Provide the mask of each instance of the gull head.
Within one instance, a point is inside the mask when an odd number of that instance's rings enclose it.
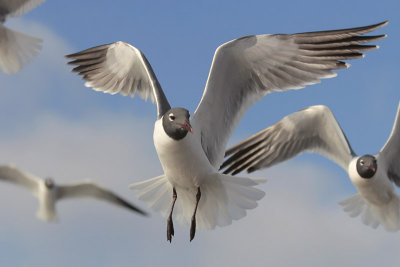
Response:
[[[46,178],[45,180],[45,184],[46,188],[50,189],[54,188],[55,184],[53,179],[51,178]]]
[[[358,174],[363,178],[368,179],[373,177],[377,170],[377,161],[375,157],[367,154],[360,157],[357,161],[356,166]]]
[[[190,115],[187,109],[181,108],[173,108],[166,112],[163,117],[162,122],[163,128],[167,135],[173,139],[177,141],[182,139],[186,136],[188,132],[193,133],[192,127],[189,121]]]

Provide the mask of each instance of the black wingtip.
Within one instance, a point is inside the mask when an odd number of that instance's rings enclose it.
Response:
[[[150,217],[150,214],[141,209],[138,208],[132,205],[131,204],[131,208],[130,206],[131,210],[132,210],[142,215],[142,216],[149,217]]]

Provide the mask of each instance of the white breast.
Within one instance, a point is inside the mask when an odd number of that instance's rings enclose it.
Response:
[[[56,198],[55,194],[55,190],[50,190],[45,186],[44,182],[40,183],[38,193],[39,205],[39,209],[37,213],[37,216],[41,219],[45,221],[54,221],[58,219],[57,216],[55,206]]]
[[[356,169],[356,163],[359,157],[355,157],[350,163],[348,169],[348,173],[352,182],[354,185],[365,199],[367,201],[372,204],[379,205],[385,204],[390,201],[395,194],[394,189],[392,183],[387,176],[385,171],[386,167],[383,162],[381,162],[377,158],[377,171],[373,177],[369,179],[367,179],[360,177]]]
[[[202,181],[212,173],[216,172],[209,162],[201,146],[201,141],[200,130],[195,128],[197,126],[192,124],[193,134],[189,132],[187,134],[183,139],[177,141],[169,137],[165,132],[162,126],[162,119],[156,121],[153,136],[155,147],[157,152],[165,174],[172,185],[184,188],[196,188],[202,184]]]

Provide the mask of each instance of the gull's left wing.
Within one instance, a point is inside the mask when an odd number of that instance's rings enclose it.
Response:
[[[39,186],[41,179],[31,174],[24,172],[20,170],[14,166],[10,165],[2,165],[4,166],[0,166],[0,181],[6,181],[23,187],[35,194],[38,192]]]
[[[90,197],[109,202],[115,205],[126,208],[133,211],[140,213],[142,215],[147,215],[147,213],[128,202],[109,190],[102,187],[94,183],[90,182],[84,182],[79,184],[69,185],[62,185],[57,187],[57,199],[62,199],[84,197]]]
[[[339,30],[292,34],[257,35],[243,37],[223,44],[216,50],[203,96],[192,118],[193,124],[199,128],[193,131],[200,131],[202,146],[210,162],[214,167],[219,168],[223,160],[225,147],[229,138],[248,108],[269,92],[303,88],[307,85],[318,83],[322,79],[336,76],[335,69],[348,68],[348,64],[341,61],[363,57],[362,52],[378,48],[374,45],[364,45],[383,38],[387,35],[367,36],[361,36],[384,26],[389,22],[383,22],[378,24],[363,27]]]
[[[99,46],[91,48],[72,54],[66,56],[67,59],[73,59],[67,64],[78,65],[71,71],[78,72],[86,82],[84,86],[91,87],[97,91],[101,91],[105,93],[114,94],[130,95],[132,98],[137,92],[141,98],[146,99],[150,98],[153,103],[156,101],[158,118],[161,118],[170,108],[168,101],[157,79],[151,66],[141,51],[135,47],[127,43],[119,41],[114,43]]]

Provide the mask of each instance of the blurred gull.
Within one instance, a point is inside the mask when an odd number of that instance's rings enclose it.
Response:
[[[129,203],[114,193],[94,183],[88,181],[75,184],[65,185],[56,185],[52,178],[41,179],[30,174],[22,171],[13,166],[3,165],[5,166],[0,166],[0,180],[6,181],[16,184],[25,188],[32,192],[39,199],[39,210],[37,214],[38,218],[45,221],[54,221],[58,220],[55,206],[57,201],[65,199],[89,197],[108,202],[115,205],[125,208],[143,215],[147,215],[145,212]]]

